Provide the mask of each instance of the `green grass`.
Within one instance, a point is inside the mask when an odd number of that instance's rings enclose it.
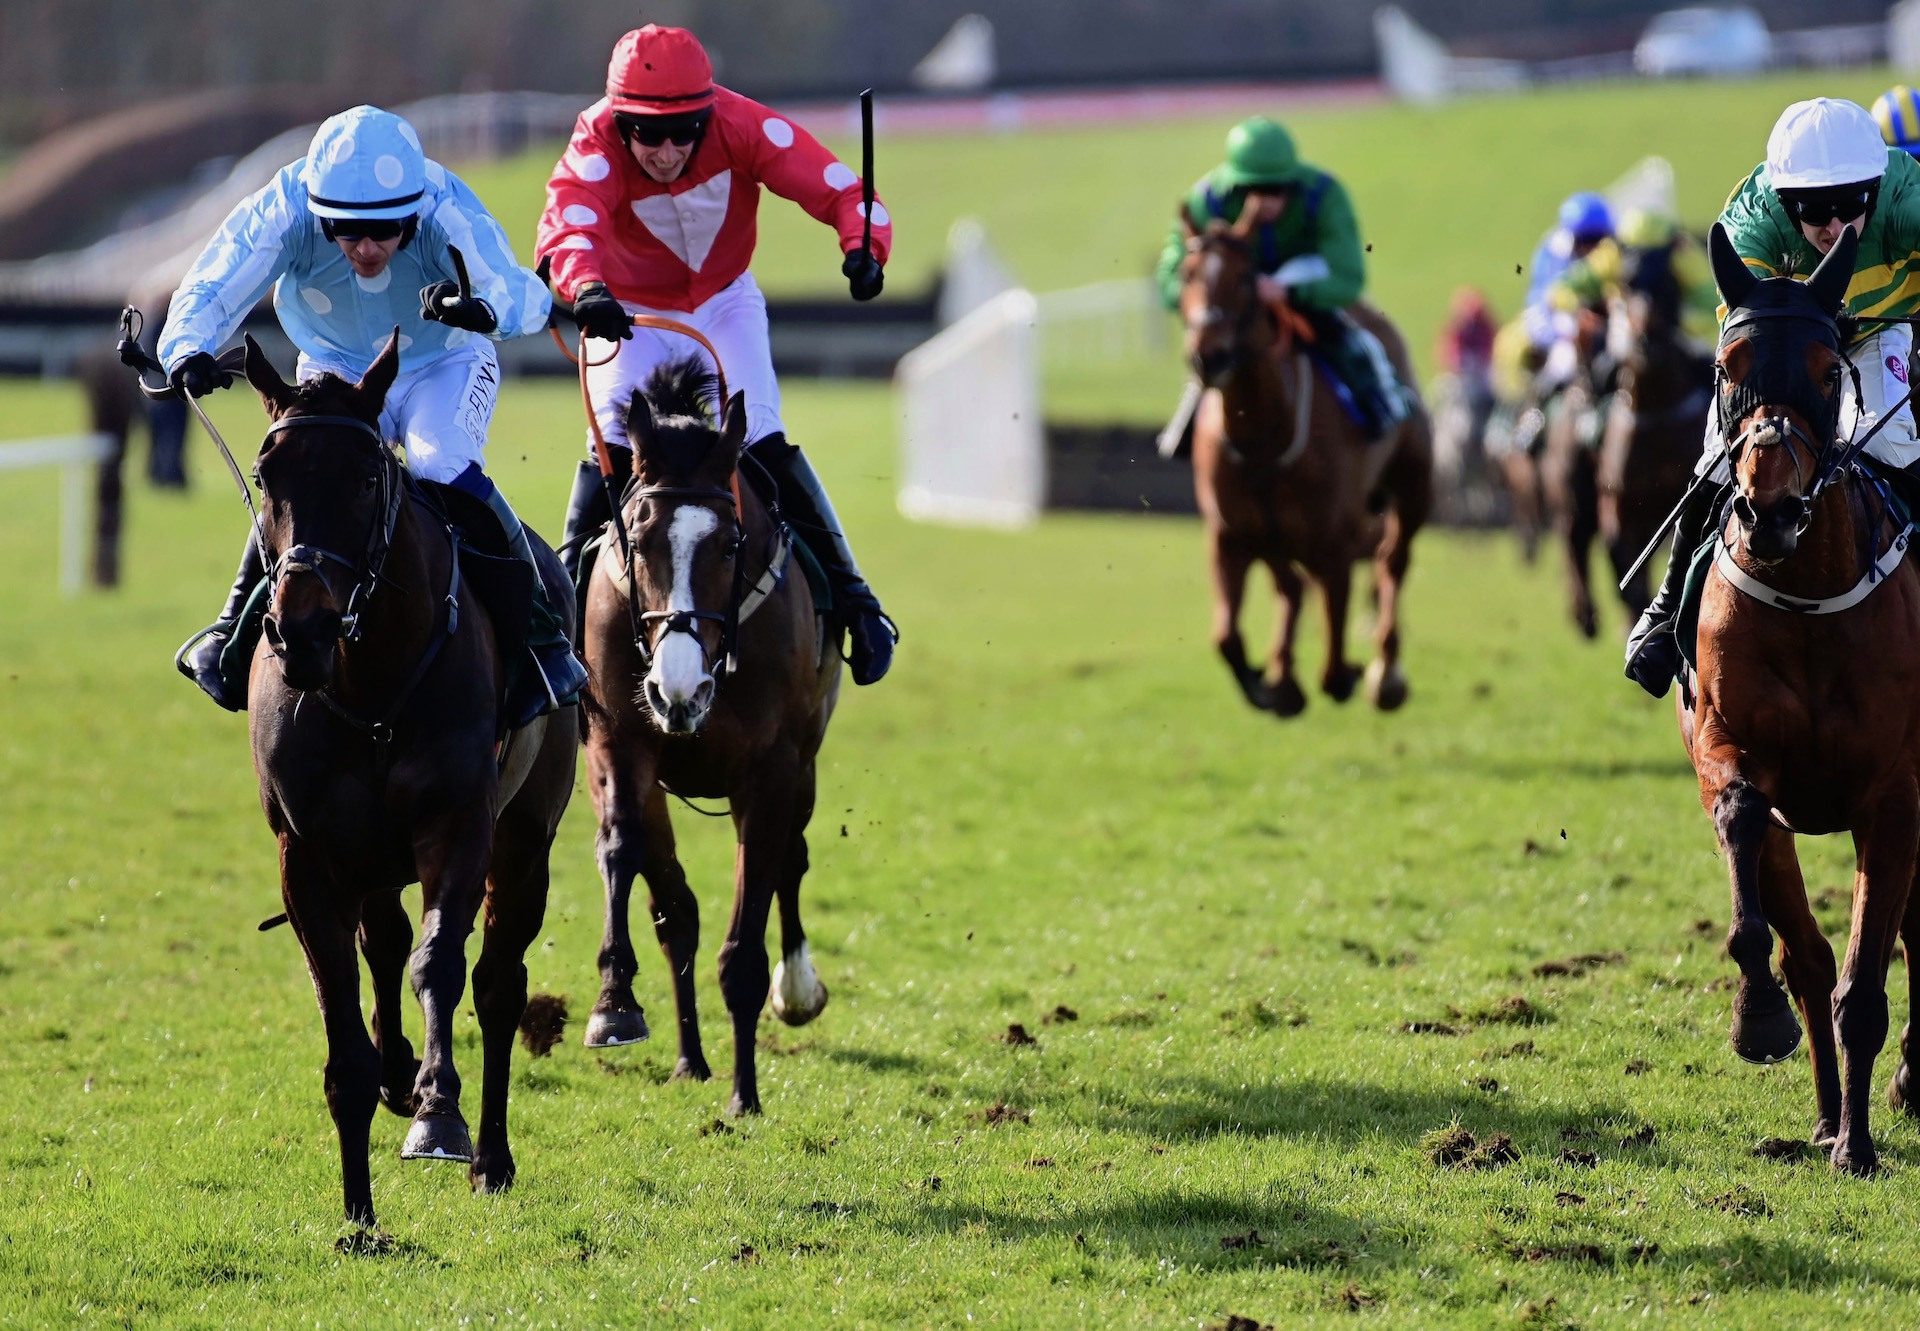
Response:
[[[1802,1135],[1813,1117],[1806,1067],[1747,1068],[1726,1049],[1725,881],[1670,716],[1619,679],[1613,643],[1581,644],[1563,621],[1557,570],[1522,568],[1505,539],[1434,535],[1420,544],[1406,613],[1413,702],[1393,718],[1323,700],[1289,725],[1246,710],[1210,654],[1198,529],[1181,519],[1058,517],[1018,536],[908,525],[892,513],[888,399],[877,389],[790,385],[789,421],[814,452],[906,640],[885,686],[847,693],[825,753],[806,912],[832,1004],[811,1028],[762,1027],[764,1118],[715,1130],[725,1084],[666,1084],[670,1044],[591,1055],[576,1040],[594,991],[600,898],[584,791],[561,830],[547,930],[530,958],[534,989],[567,996],[577,1023],[551,1059],[515,1056],[513,1118],[521,1184],[506,1197],[473,1198],[459,1169],[399,1162],[400,1121],[376,1122],[374,1191],[395,1249],[380,1258],[337,1255],[338,1180],[314,1000],[290,934],[253,931],[277,906],[275,855],[255,798],[244,728],[171,674],[172,646],[212,611],[235,551],[238,511],[202,447],[193,498],[134,492],[124,588],[64,602],[53,593],[53,476],[16,474],[1,488],[0,937],[0,1322],[9,1325],[502,1325],[1198,1327],[1237,1313],[1284,1326],[1804,1326],[1844,1305],[1861,1325],[1904,1323],[1920,1290],[1911,1262],[1920,1137],[1880,1111],[1886,1177],[1866,1183],[1750,1155],[1757,1138]],[[505,491],[544,528],[557,516],[578,427],[565,386],[519,384],[507,391],[491,453]],[[715,1066],[729,1057],[711,960],[731,881],[725,825],[681,817],[682,851],[709,921],[698,981]],[[1496,1170],[1438,1168],[1421,1141],[1455,1123],[1480,1139],[1509,1133],[1519,1158]],[[63,389],[13,386],[3,395],[9,434],[67,427],[75,408]],[[659,1031],[670,1027],[664,963],[644,955],[639,989]],[[1537,963],[1587,952],[1621,955],[1582,976],[1537,977]],[[1844,883],[1844,847],[1809,846],[1813,888]],[[473,1115],[479,1068],[473,1020],[462,1012],[458,1045]],[[242,441],[260,422],[237,394],[218,405]],[[1040,1045],[1015,1049],[1000,1038],[1017,1021]],[[1461,1034],[1405,1034],[1427,1020]],[[998,1104],[1031,1121],[988,1122]]]

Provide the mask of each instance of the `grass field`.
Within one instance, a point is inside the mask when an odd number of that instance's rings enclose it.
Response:
[[[1284,1327],[1772,1327],[1913,1324],[1920,1135],[1882,1110],[1876,1120],[1886,1173],[1866,1183],[1833,1176],[1822,1161],[1757,1158],[1757,1141],[1803,1136],[1814,1117],[1805,1064],[1748,1068],[1726,1048],[1732,966],[1719,954],[1728,891],[1670,715],[1620,679],[1614,642],[1580,643],[1565,621],[1557,569],[1522,567],[1505,539],[1432,534],[1418,546],[1406,614],[1413,701],[1392,718],[1318,699],[1292,724],[1247,711],[1207,648],[1205,580],[1196,526],[1158,517],[1056,517],[1016,536],[909,525],[893,513],[892,408],[883,389],[789,384],[788,422],[818,459],[872,575],[907,634],[893,677],[845,697],[824,757],[807,922],[833,1003],[810,1028],[762,1027],[764,1119],[719,1124],[725,1084],[668,1084],[669,1044],[589,1055],[576,1036],[595,989],[600,898],[584,792],[563,826],[533,988],[568,998],[577,1022],[549,1059],[517,1054],[513,1110],[520,1185],[502,1198],[471,1197],[461,1169],[398,1161],[401,1121],[376,1122],[373,1186],[392,1249],[378,1258],[337,1254],[338,1176],[314,999],[290,934],[253,929],[278,907],[274,848],[258,809],[244,729],[171,673],[172,648],[216,607],[243,525],[206,448],[192,498],[133,493],[123,589],[64,602],[53,593],[54,477],[9,473],[0,497],[0,1129],[0,1326],[1218,1326],[1233,1314]],[[1747,166],[1787,86],[1667,90],[1625,130],[1623,92],[1301,119],[1307,150],[1362,182],[1385,285],[1438,302],[1467,257],[1530,240],[1557,194],[1657,149],[1675,154],[1693,208]],[[1016,140],[925,145],[995,174],[913,200],[920,143],[886,157],[903,216],[945,217],[976,195],[1027,276],[1061,286],[1146,257],[1170,189],[1195,173],[1218,126],[1166,126],[1129,154],[1085,134],[1068,154]],[[579,434],[570,388],[521,382],[506,391],[489,458],[507,494],[545,532],[555,528]],[[709,923],[698,973],[710,1055],[727,1053],[711,957],[731,885],[725,825],[681,817],[682,853]],[[1021,230],[1030,171],[1045,164],[1112,182],[1127,206],[1091,199],[1085,246]],[[1396,211],[1384,162],[1417,163],[1435,126],[1503,126],[1499,150],[1418,168],[1461,195],[1460,215],[1438,220],[1431,195]],[[4,435],[72,429],[78,408],[63,387],[0,388]],[[1850,858],[1840,844],[1802,847],[1828,932],[1842,933]],[[1720,98],[1748,106],[1731,141],[1684,161],[1668,130],[1700,130]],[[668,1025],[665,963],[644,956],[638,989],[659,1030]],[[1480,1142],[1460,1168],[1436,1164],[1429,1136],[1458,1127]],[[258,410],[236,393],[216,404],[237,442],[258,436]],[[470,1118],[480,1070],[474,1022],[458,1023]],[[1556,152],[1587,119],[1580,170]],[[1394,277],[1395,233],[1422,268]]]

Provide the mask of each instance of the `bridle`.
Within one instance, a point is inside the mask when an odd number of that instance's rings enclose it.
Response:
[[[1246,296],[1233,319],[1225,369],[1228,373],[1239,369],[1253,353],[1251,334],[1257,319],[1264,314],[1273,322],[1276,340],[1271,351],[1279,364],[1292,363],[1292,383],[1287,390],[1293,404],[1293,431],[1287,446],[1275,457],[1258,464],[1259,469],[1283,470],[1296,461],[1307,445],[1311,421],[1313,376],[1307,353],[1299,347],[1312,339],[1312,329],[1300,312],[1290,306],[1272,307],[1258,296],[1258,268],[1251,262],[1252,250],[1245,237],[1229,232],[1197,233],[1189,242],[1189,253],[1202,257],[1211,245],[1220,245],[1248,258],[1248,275],[1243,287]],[[1225,308],[1211,301],[1202,309],[1202,326],[1217,326],[1230,320]],[[1246,455],[1226,436],[1221,441],[1228,456],[1242,465],[1249,465]]]
[[[678,632],[692,637],[701,654],[703,669],[713,677],[717,686],[737,665],[737,641],[744,581],[745,524],[736,471],[732,487],[673,485],[664,484],[632,487],[625,499],[637,513],[640,505],[652,499],[677,499],[704,504],[726,503],[733,521],[732,547],[733,575],[727,610],[678,609],[638,611],[635,646],[641,657],[643,669],[648,669],[667,635]],[[704,621],[721,625],[722,639],[717,661],[710,658],[697,626]],[[629,569],[629,599],[637,597],[637,589]],[[636,544],[629,536],[628,548]]]
[[[370,439],[378,461],[377,500],[365,547],[357,560],[323,546],[305,542],[290,545],[269,566],[269,582],[277,587],[283,578],[294,572],[311,572],[320,577],[332,597],[342,606],[342,640],[350,644],[360,640],[365,609],[379,583],[391,545],[404,492],[398,460],[384,442],[375,426],[359,418],[340,415],[289,415],[274,422],[267,428],[268,443],[262,446],[263,454],[275,436],[297,428],[343,428],[360,432]],[[326,566],[335,565],[356,577],[344,600],[340,597]]]

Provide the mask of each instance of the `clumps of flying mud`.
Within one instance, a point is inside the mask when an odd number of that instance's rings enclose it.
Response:
[[[1439,1167],[1462,1170],[1496,1170],[1520,1159],[1520,1152],[1506,1133],[1495,1133],[1479,1140],[1458,1122],[1426,1134],[1421,1140],[1421,1147],[1431,1161]]]
[[[529,996],[519,1024],[519,1032],[522,1044],[533,1058],[546,1057],[561,1042],[568,1019],[568,1004],[565,998],[558,995],[540,993]]]

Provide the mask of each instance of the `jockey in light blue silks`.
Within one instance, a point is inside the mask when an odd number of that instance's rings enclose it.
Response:
[[[404,445],[408,468],[417,479],[445,483],[481,499],[498,518],[513,549],[534,568],[535,601],[529,638],[545,684],[511,705],[515,725],[574,699],[586,678],[565,637],[564,620],[547,601],[531,545],[513,510],[483,470],[483,450],[499,387],[499,366],[490,342],[540,332],[548,321],[551,299],[540,277],[516,262],[504,232],[465,183],[423,154],[416,132],[404,119],[378,108],[361,105],[330,118],[318,129],[306,158],[282,169],[270,184],[238,205],[190,269],[172,300],[157,351],[173,386],[197,397],[228,383],[213,357],[271,285],[281,326],[299,350],[298,375],[303,380],[330,372],[352,382],[362,377],[397,325],[402,372],[387,396],[380,426],[385,438]],[[223,707],[240,711],[247,699],[221,680],[220,659],[256,584],[267,575],[251,539],[221,619],[197,637],[181,667]],[[461,293],[449,247],[458,248],[471,277],[471,294]]]

